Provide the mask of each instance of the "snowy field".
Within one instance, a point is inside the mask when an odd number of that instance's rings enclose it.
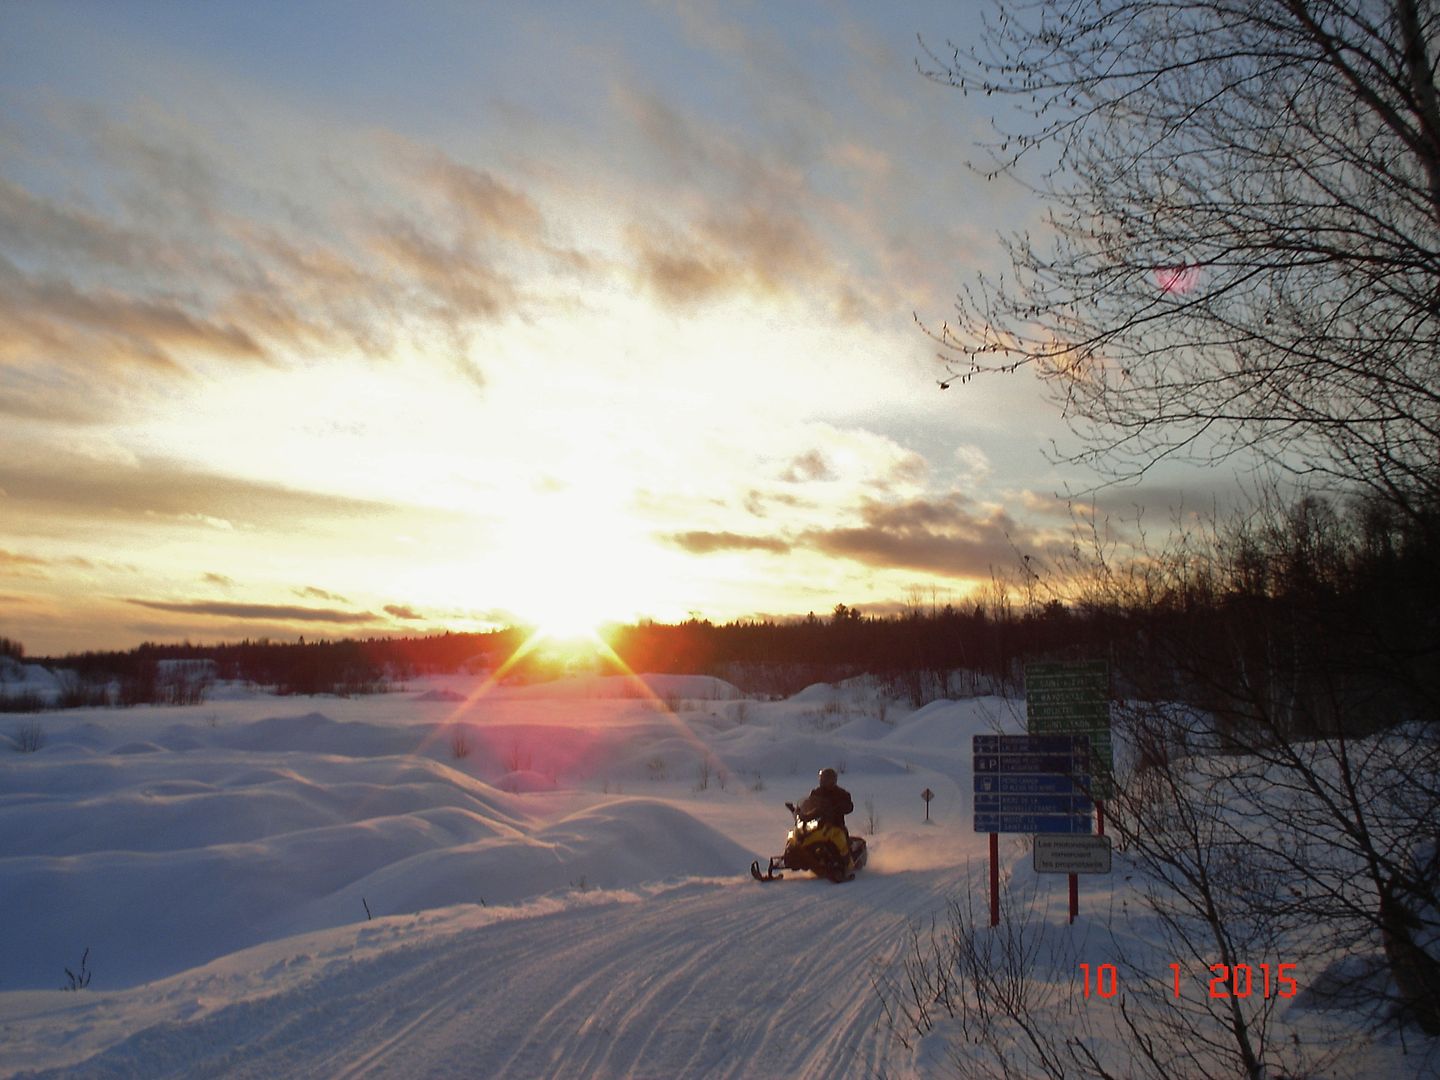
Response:
[[[927,1037],[895,1038],[875,983],[895,979],[912,930],[943,918],[947,899],[985,882],[986,838],[971,831],[971,735],[1024,729],[1023,703],[987,697],[909,709],[865,685],[815,686],[784,702],[749,701],[718,680],[647,675],[644,694],[631,680],[588,678],[480,693],[478,677],[435,677],[374,698],[278,698],[222,683],[202,706],[0,715],[0,1075],[191,1077],[920,1077],[953,1075],[959,1032],[942,1018]],[[1086,1014],[1102,1049],[1123,1054],[1113,1003],[1082,999],[1076,965],[1125,961],[1164,982],[1172,959],[1149,946],[1136,877],[1120,852],[1110,876],[1081,879],[1081,919],[1067,926],[1065,877],[1033,874],[1023,837],[1001,838],[1009,894],[1052,944],[1051,982],[1061,1014]],[[782,802],[801,798],[828,764],[855,798],[851,830],[871,838],[871,865],[843,886],[797,875],[763,886],[748,877],[749,861],[780,852],[788,820]],[[1415,1045],[1346,1031],[1346,1017],[1305,1009],[1303,994],[1285,1006],[1298,1028],[1349,1043],[1333,1076],[1411,1076],[1431,1067]],[[25,754],[4,748],[27,737],[41,746]],[[928,825],[920,792],[934,791]]]

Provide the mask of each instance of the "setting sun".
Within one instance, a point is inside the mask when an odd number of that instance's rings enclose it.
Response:
[[[598,629],[606,619],[589,617],[581,610],[557,610],[550,613],[536,615],[533,619],[537,630],[548,641],[558,643],[566,643],[592,640],[598,637]]]

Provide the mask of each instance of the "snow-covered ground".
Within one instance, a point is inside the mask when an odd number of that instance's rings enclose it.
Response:
[[[909,710],[863,684],[813,687],[785,702],[749,701],[718,680],[655,675],[644,681],[588,678],[480,693],[480,678],[437,677],[373,698],[278,698],[222,684],[202,706],[0,715],[0,1075],[114,1076],[903,1077],[950,1075],[955,1031],[942,1020],[929,1038],[894,1039],[875,983],[894,977],[913,928],[944,917],[946,900],[985,880],[986,838],[971,831],[971,735],[1023,729],[1023,703],[988,697]],[[1112,876],[1082,879],[1080,921],[1068,927],[1064,876],[1034,876],[1022,838],[1001,838],[1007,882],[1067,958],[1053,976],[1073,1010],[1103,1007],[1079,999],[1076,962],[1105,963],[1122,947],[1130,966],[1168,976],[1170,961],[1119,915],[1137,909],[1140,884],[1118,852]],[[796,875],[763,887],[749,878],[749,861],[780,851],[787,822],[782,802],[803,796],[828,764],[855,798],[851,830],[871,837],[871,866],[844,886]],[[1406,1076],[1423,1058],[1359,1034],[1333,1075]],[[39,731],[39,750],[9,753],[5,740]],[[934,791],[928,824],[920,792]]]

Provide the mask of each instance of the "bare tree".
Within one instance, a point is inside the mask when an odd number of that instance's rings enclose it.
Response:
[[[1029,366],[1062,404],[1084,448],[1075,457],[1131,477],[1169,456],[1216,458],[1247,448],[1290,469],[1372,489],[1401,508],[1438,502],[1440,447],[1440,99],[1435,75],[1440,32],[1433,0],[1003,0],[979,44],[930,54],[929,76],[1012,104],[979,168],[1033,185],[1048,208],[1046,230],[1006,241],[1014,278],[979,281],[959,296],[957,319],[937,330],[953,380]]]
[[[1432,1037],[1440,1035],[1440,739],[1434,678],[1435,632],[1386,637],[1383,624],[1424,625],[1425,599],[1410,616],[1400,597],[1415,586],[1404,566],[1374,563],[1364,533],[1324,505],[1309,499],[1281,514],[1257,513],[1210,536],[1121,566],[1099,566],[1090,583],[1110,609],[1129,613],[1124,636],[1132,644],[1122,662],[1129,703],[1114,709],[1118,740],[1136,748],[1137,772],[1118,785],[1109,807],[1112,830],[1155,883],[1148,902],[1187,947],[1206,946],[1219,963],[1304,949],[1317,967],[1316,999],[1370,1012],[1373,1023],[1413,1026]],[[1234,1031],[1265,1026],[1263,1012]]]

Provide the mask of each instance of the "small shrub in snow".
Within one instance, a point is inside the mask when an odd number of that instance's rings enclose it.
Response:
[[[751,785],[750,789],[755,792],[766,790],[763,775],[757,772],[754,781]]]
[[[67,966],[64,970],[67,977],[67,985],[62,987],[62,990],[74,992],[89,986],[93,974],[88,968],[88,960],[89,948],[87,947],[83,952],[78,972],[73,971]]]
[[[652,781],[664,780],[666,774],[666,763],[663,757],[657,756],[646,762],[646,768]]]
[[[875,804],[873,799],[865,799],[864,806],[866,811],[867,829],[868,833],[873,836],[878,830],[879,817],[876,812]]]
[[[512,773],[530,770],[532,762],[532,755],[528,749],[522,749],[517,739],[513,741],[504,763],[508,772]]]
[[[41,749],[47,741],[44,729],[38,722],[32,721],[21,725],[15,729],[12,738],[16,752],[32,753]]]
[[[467,758],[472,752],[464,729],[458,729],[452,733],[450,746],[453,759],[461,760]]]

